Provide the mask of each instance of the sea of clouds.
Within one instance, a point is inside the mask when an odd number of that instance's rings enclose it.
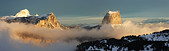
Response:
[[[82,41],[86,41],[97,40],[107,38],[114,38],[119,39],[124,36],[131,35],[137,35],[148,34],[154,32],[163,30],[169,28],[168,24],[164,23],[156,23],[150,24],[152,23],[147,23],[148,21],[144,21],[146,22],[146,24],[142,23],[134,23],[131,21],[125,21],[121,24],[113,25],[106,24],[108,25],[101,25],[103,26],[99,29],[101,30],[96,29],[88,30],[84,29],[80,29],[62,30],[50,29],[46,28],[36,27],[35,26],[30,24],[16,23],[9,23],[11,24],[1,21],[0,22],[0,51],[73,51],[76,49],[76,45],[80,44]],[[45,43],[40,41],[45,41]],[[24,37],[27,36],[29,37]],[[149,19],[151,20],[153,19]],[[22,35],[24,36],[21,36]]]

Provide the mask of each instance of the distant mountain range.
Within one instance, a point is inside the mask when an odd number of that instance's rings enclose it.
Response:
[[[19,12],[14,16],[5,16],[0,18],[2,20],[8,23],[17,22],[21,23],[32,24],[38,27],[44,27],[52,29],[60,29],[61,30],[75,28],[81,28],[90,30],[91,29],[95,28],[99,29],[101,26],[105,24],[121,24],[122,23],[120,13],[119,11],[111,11],[107,12],[107,13],[104,18],[102,22],[102,25],[99,25],[101,24],[96,25],[92,26],[94,25],[90,26],[90,25],[85,26],[87,25],[75,26],[65,26],[59,23],[58,19],[57,21],[55,14],[54,16],[54,13],[45,14],[40,16],[38,14],[34,15],[30,15],[30,13],[27,9],[23,9],[25,10],[22,10]]]

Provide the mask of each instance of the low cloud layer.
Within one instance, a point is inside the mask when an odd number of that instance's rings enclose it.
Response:
[[[126,21],[122,23],[124,24],[112,25],[103,25],[100,30],[96,29],[89,30],[81,29],[77,29],[65,30],[61,31],[61,30],[52,29],[36,27],[35,26],[30,24],[14,23],[10,23],[10,24],[3,22],[0,23],[0,51],[2,50],[3,51],[57,51],[72,51],[76,49],[76,45],[80,43],[79,41],[85,41],[101,39],[106,38],[116,38],[118,39],[124,36],[131,35],[139,35],[146,34],[154,32],[163,30],[167,28],[168,28],[167,24],[160,24],[162,23],[156,24],[137,24],[133,23],[130,21]],[[47,43],[47,45],[43,46],[44,44],[42,43]],[[45,42],[42,42],[43,41]]]
[[[155,19],[148,19],[141,22],[145,23],[169,23],[169,19],[165,18],[157,18]]]

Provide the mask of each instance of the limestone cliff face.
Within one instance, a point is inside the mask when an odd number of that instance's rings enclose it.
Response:
[[[52,29],[61,29],[62,31],[63,27],[62,29],[63,26],[57,21],[56,17],[53,13],[49,13],[51,14],[48,14],[48,17],[44,17],[44,19],[41,19],[36,25],[36,26],[41,27],[46,27]]]
[[[104,17],[103,21],[102,19],[102,24],[121,24],[122,23],[120,13],[119,11],[109,11]]]

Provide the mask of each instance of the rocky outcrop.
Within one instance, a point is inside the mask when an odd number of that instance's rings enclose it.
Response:
[[[42,17],[40,21],[36,24],[36,26],[41,27],[46,27],[52,29],[62,29],[60,30],[64,29],[68,29],[68,27],[61,25],[56,18],[56,16],[52,13],[50,13],[50,15],[49,13],[47,17]]]
[[[102,19],[102,24],[121,24],[122,22],[121,18],[120,13],[119,11],[109,11],[104,17],[103,21]]]

